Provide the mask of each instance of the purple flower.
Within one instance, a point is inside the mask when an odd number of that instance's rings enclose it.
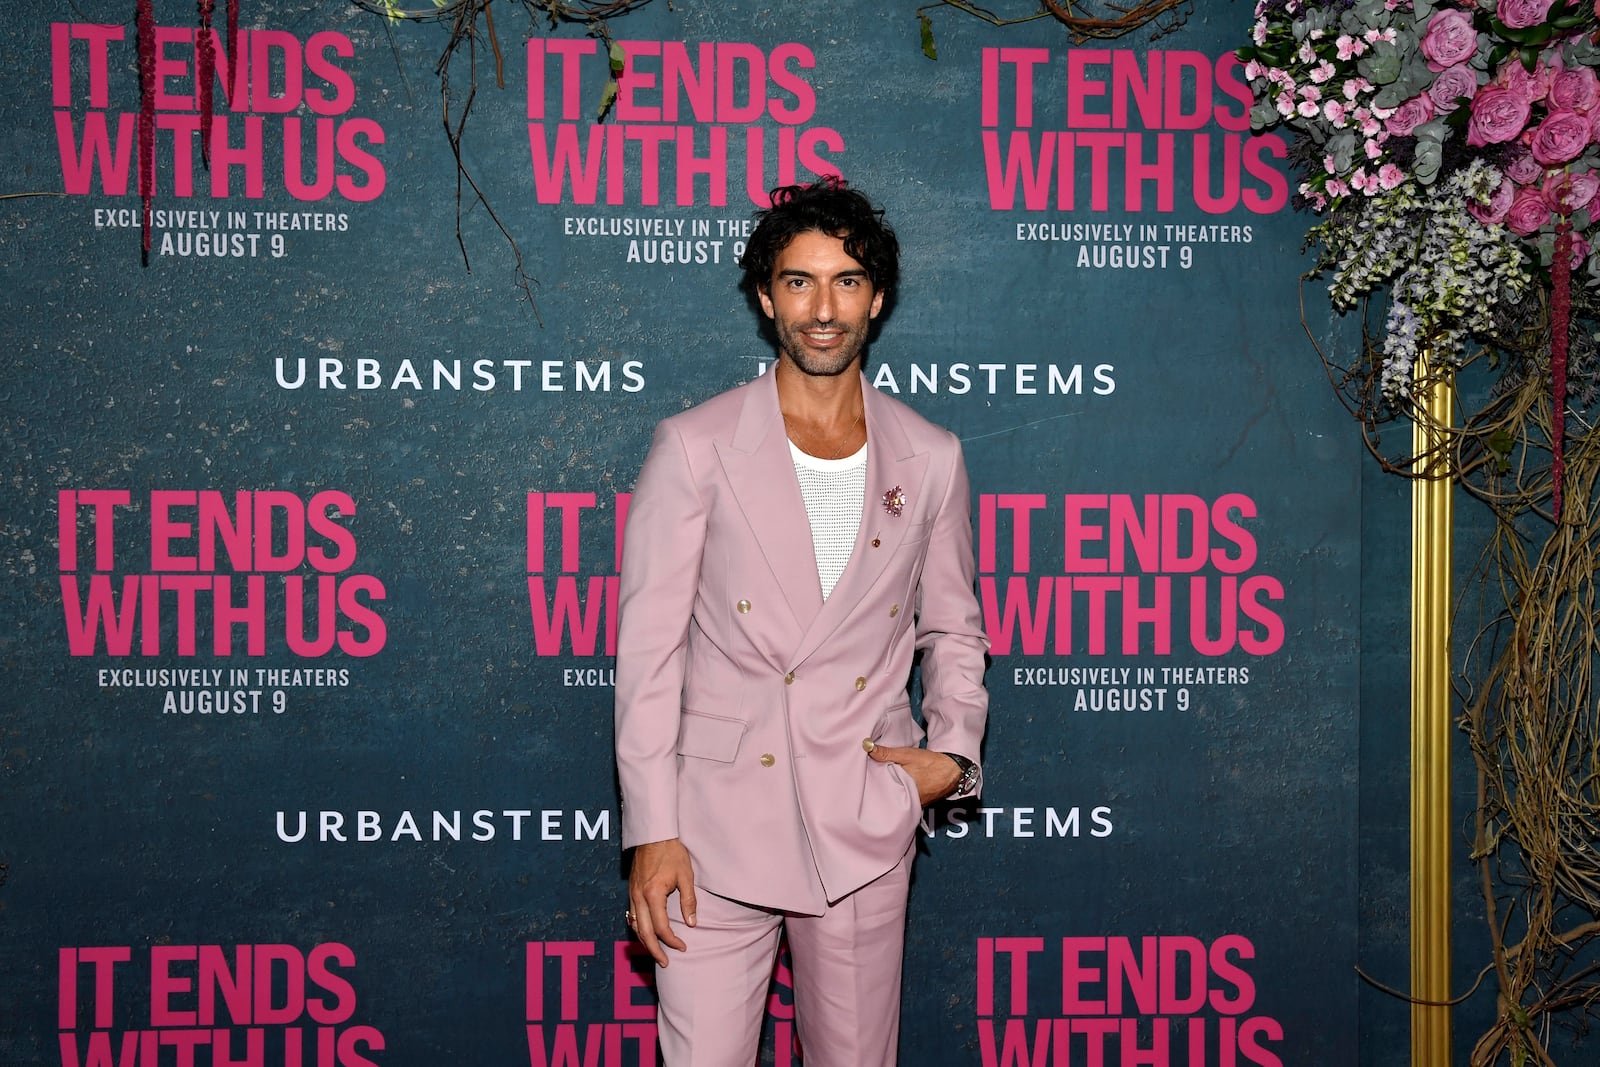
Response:
[[[1486,224],[1500,223],[1505,221],[1516,195],[1516,187],[1513,182],[1503,176],[1498,185],[1490,195],[1488,202],[1469,201],[1467,205],[1468,211],[1479,221]]]
[[[1531,188],[1523,188],[1518,190],[1505,219],[1506,226],[1523,237],[1537,232],[1550,218],[1550,210],[1539,190]]]
[[[1547,167],[1568,162],[1580,155],[1590,142],[1590,121],[1586,115],[1571,110],[1555,110],[1550,112],[1533,132],[1530,147],[1534,159]]]
[[[1580,66],[1574,69],[1558,71],[1552,79],[1548,94],[1550,105],[1555,108],[1588,112],[1600,100],[1600,81],[1592,67]]]
[[[1508,27],[1518,29],[1528,28],[1544,22],[1553,4],[1553,0],[1497,0],[1497,17]]]
[[[1470,147],[1512,141],[1527,125],[1530,113],[1530,102],[1511,89],[1491,86],[1479,91],[1472,100],[1467,142]]]
[[[1543,199],[1553,213],[1570,216],[1588,206],[1600,189],[1600,176],[1589,170],[1574,173],[1562,172],[1553,173],[1545,180],[1542,190]]]
[[[1545,170],[1527,151],[1522,150],[1505,166],[1505,174],[1519,185],[1530,185],[1541,180]]]
[[[1463,63],[1448,68],[1441,72],[1426,92],[1432,99],[1436,113],[1447,114],[1458,109],[1460,98],[1471,100],[1479,89],[1475,73],[1469,65]]]
[[[1410,136],[1415,129],[1433,118],[1435,109],[1433,98],[1424,92],[1404,102],[1388,117],[1385,124],[1387,131],[1393,136]]]
[[[1420,49],[1426,58],[1430,69],[1440,71],[1469,59],[1477,49],[1477,33],[1473,27],[1471,14],[1461,9],[1452,8],[1436,12],[1430,19],[1427,30],[1420,43]]]

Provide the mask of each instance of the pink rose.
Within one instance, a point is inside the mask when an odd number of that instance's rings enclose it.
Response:
[[[1523,236],[1527,236],[1537,232],[1550,219],[1550,210],[1539,190],[1531,188],[1523,188],[1518,190],[1505,218],[1505,224],[1513,231]]]
[[[1550,106],[1561,109],[1587,112],[1600,102],[1600,81],[1592,67],[1580,66],[1574,69],[1558,71],[1552,78],[1548,94]]]
[[[1477,33],[1473,27],[1471,14],[1461,9],[1449,9],[1436,12],[1430,19],[1427,30],[1420,42],[1420,49],[1426,58],[1430,69],[1440,71],[1469,59],[1475,53],[1477,46]]]
[[[1600,190],[1600,178],[1593,171],[1585,170],[1577,173],[1557,172],[1552,174],[1545,180],[1542,190],[1543,199],[1552,212],[1561,215],[1570,215],[1584,209]]]
[[[1554,73],[1541,59],[1532,72],[1527,71],[1519,59],[1513,58],[1501,64],[1493,81],[1494,85],[1510,90],[1527,103],[1531,104],[1543,99],[1546,95]]]
[[[1472,100],[1467,142],[1468,146],[1478,146],[1514,140],[1527,124],[1530,113],[1530,102],[1512,90],[1491,85],[1479,91]]]
[[[1544,22],[1553,4],[1553,0],[1497,0],[1497,17],[1508,27],[1518,29],[1528,28]]]
[[[1513,182],[1503,176],[1487,202],[1469,201],[1467,205],[1469,212],[1482,223],[1489,224],[1504,222],[1515,198],[1516,188]]]
[[[1545,170],[1527,151],[1520,151],[1505,167],[1505,174],[1519,185],[1530,185],[1541,180]]]
[[[1557,110],[1550,112],[1534,131],[1530,146],[1534,159],[1547,167],[1568,162],[1581,154],[1590,142],[1590,121],[1588,117],[1575,111]]]
[[[1433,102],[1435,111],[1441,115],[1456,111],[1462,98],[1469,100],[1475,96],[1478,86],[1476,74],[1468,64],[1459,64],[1443,70],[1429,87],[1427,91]]]
[[[1396,136],[1410,136],[1416,128],[1434,118],[1434,102],[1428,94],[1422,93],[1404,102],[1390,115],[1385,124],[1388,132]]]

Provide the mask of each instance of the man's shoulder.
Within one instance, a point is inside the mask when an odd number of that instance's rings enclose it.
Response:
[[[875,398],[873,402],[880,410],[893,416],[898,421],[909,441],[921,448],[932,448],[959,447],[959,438],[946,427],[932,421],[895,396],[878,390],[869,384],[869,394]]]
[[[688,440],[704,440],[726,433],[731,433],[738,421],[751,389],[760,379],[756,379],[730,388],[683,411],[662,420],[660,426]]]

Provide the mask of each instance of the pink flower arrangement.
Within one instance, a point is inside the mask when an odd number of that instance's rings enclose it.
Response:
[[[1320,211],[1349,197],[1375,198],[1408,184],[1428,187],[1475,157],[1493,184],[1479,177],[1461,206],[1484,225],[1503,225],[1525,238],[1548,232],[1554,223],[1593,210],[1600,217],[1600,177],[1588,167],[1600,143],[1600,38],[1587,18],[1575,21],[1571,0],[1448,0],[1418,19],[1409,0],[1258,0],[1251,47],[1240,52],[1257,103],[1251,119],[1258,129],[1281,122],[1308,133],[1318,150],[1298,189],[1305,202]],[[1355,20],[1329,25],[1304,15],[1319,9],[1355,12]]]

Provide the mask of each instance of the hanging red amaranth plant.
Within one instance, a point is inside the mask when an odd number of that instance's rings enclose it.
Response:
[[[238,50],[239,20],[239,0],[227,0],[226,30],[227,40],[226,45],[230,68],[231,89],[236,92],[240,84],[236,74],[242,66]]]
[[[154,144],[155,122],[154,88],[155,42],[153,0],[136,0],[136,29],[140,92],[140,117],[137,142],[138,189],[141,199],[142,255],[147,263],[152,245],[153,204],[155,185],[155,157]],[[209,169],[211,133],[215,116],[214,86],[216,60],[213,18],[216,0],[197,0],[199,26],[196,35],[196,59],[195,78],[201,121],[201,148],[203,164]],[[227,0],[226,28],[230,78],[237,88],[240,63],[238,52],[239,0]]]
[[[215,0],[198,0],[199,26],[197,34],[196,65],[196,77],[201,124],[201,151],[203,165],[209,168],[211,134],[214,116],[214,91],[215,53],[212,23]],[[230,52],[230,67],[233,60]]]
[[[1551,357],[1552,395],[1552,504],[1555,521],[1560,523],[1563,503],[1564,431],[1567,385],[1568,338],[1570,324],[1571,300],[1572,229],[1569,219],[1563,218],[1558,225],[1552,270],[1552,334]]]
[[[142,202],[142,248],[146,261],[152,244],[152,215],[154,188],[154,134],[155,130],[154,75],[155,52],[153,0],[137,0],[136,26],[140,81],[140,118],[138,136],[138,187]]]

